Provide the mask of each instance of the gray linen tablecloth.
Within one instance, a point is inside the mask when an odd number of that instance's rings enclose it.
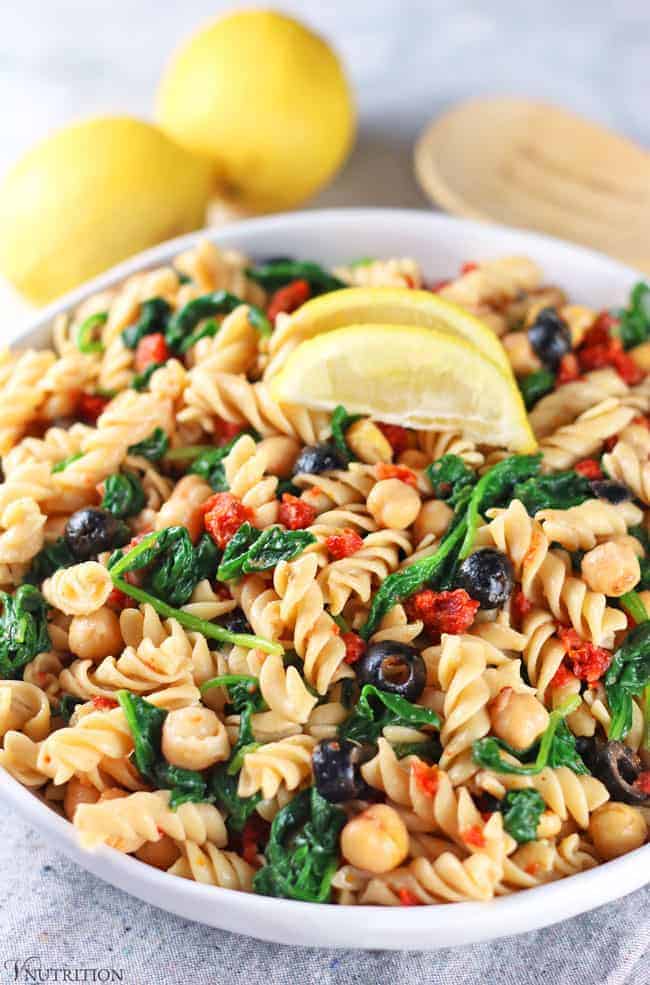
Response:
[[[2,805],[0,809],[0,983],[17,981],[25,981],[24,963],[30,958],[29,968],[95,969],[95,977],[68,977],[69,981],[101,981],[99,970],[120,970],[124,985],[292,985],[510,985],[646,985],[650,982],[650,886],[593,912],[540,931],[485,944],[430,953],[333,950],[275,946],[192,923],[145,904],[98,880],[49,848],[44,838]]]

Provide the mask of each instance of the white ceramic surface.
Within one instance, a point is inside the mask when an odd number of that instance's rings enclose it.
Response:
[[[468,903],[427,907],[388,908],[327,906],[273,899],[208,887],[165,874],[108,848],[91,853],[80,850],[72,827],[0,769],[0,794],[53,844],[88,871],[145,901],[189,919],[283,944],[354,948],[430,950],[492,939],[545,926],[618,898],[650,880],[650,845],[577,876],[487,903]],[[573,299],[599,307],[622,303],[638,274],[604,256],[537,235],[415,211],[354,209],[299,213],[240,223],[214,233],[193,234],[160,246],[125,263],[47,308],[17,342],[44,342],[51,317],[141,268],[163,263],[204,235],[211,235],[220,245],[239,247],[256,259],[276,255],[293,255],[332,264],[362,256],[412,256],[420,262],[427,277],[436,280],[453,274],[462,262],[512,254],[527,254],[542,266],[546,278],[566,288]]]

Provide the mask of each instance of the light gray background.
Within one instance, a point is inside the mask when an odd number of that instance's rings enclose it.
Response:
[[[562,102],[649,145],[650,0],[368,0],[314,0],[277,4],[300,15],[334,40],[347,64],[359,101],[361,129],[358,145],[347,167],[314,205],[426,205],[412,178],[410,156],[413,137],[427,120],[453,101],[479,93],[513,93]],[[39,954],[44,966],[123,968],[128,985],[167,983],[337,983],[407,983],[545,985],[647,985],[650,938],[650,889],[583,917],[518,939],[430,955],[309,951],[263,945],[181,921],[106,886],[51,851],[43,839],[0,805],[0,982],[13,980],[12,961]],[[50,129],[88,113],[126,111],[150,116],[160,71],[174,45],[204,19],[234,4],[191,0],[3,0],[0,24],[0,171]],[[0,340],[10,339],[27,315],[27,308],[0,283]]]

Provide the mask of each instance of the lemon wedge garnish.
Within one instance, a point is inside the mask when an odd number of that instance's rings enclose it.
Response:
[[[521,396],[513,378],[467,340],[431,328],[409,325],[372,324],[347,326],[321,334],[300,343],[289,356],[283,368],[270,382],[272,396],[278,401],[331,411],[342,403],[349,413],[361,413],[382,421],[420,429],[459,429],[470,439],[522,453],[532,452],[537,447]]]
[[[491,329],[477,318],[456,305],[431,292],[404,288],[377,287],[343,289],[322,295],[304,304],[275,331],[271,344],[271,359],[266,374],[267,380],[280,369],[293,349],[301,342],[320,334],[351,325],[370,324],[409,325],[425,327],[467,340],[495,364],[511,375],[510,364],[502,345]]]

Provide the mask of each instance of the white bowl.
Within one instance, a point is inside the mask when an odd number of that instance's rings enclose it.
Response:
[[[109,848],[87,853],[78,846],[72,826],[42,804],[35,796],[0,769],[0,791],[25,819],[44,834],[52,844],[95,875],[145,901],[189,919],[283,944],[356,948],[428,950],[476,942],[539,928],[617,899],[646,883],[650,877],[650,845],[579,875],[491,902],[396,908],[328,906],[274,899],[209,887],[163,873]],[[126,262],[47,308],[16,342],[44,344],[52,317],[142,268],[162,264],[206,235],[221,245],[241,248],[255,259],[286,254],[334,265],[363,256],[410,256],[419,261],[428,279],[440,279],[454,274],[463,261],[517,254],[529,255],[542,266],[546,279],[565,288],[573,300],[604,308],[624,302],[633,283],[642,275],[595,252],[542,236],[418,211],[356,209],[306,212],[238,223],[225,229],[194,234],[163,244]]]

